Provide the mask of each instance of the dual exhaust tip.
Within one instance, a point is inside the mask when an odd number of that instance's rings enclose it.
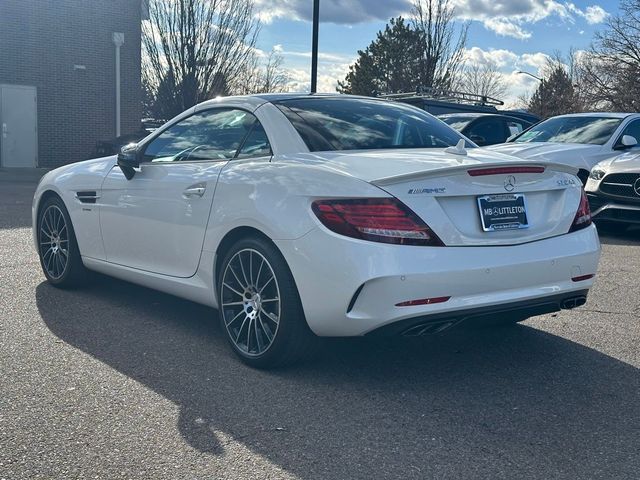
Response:
[[[586,296],[582,295],[578,296],[569,298],[563,300],[560,305],[562,309],[571,309],[582,306],[586,303]]]
[[[452,327],[460,321],[456,319],[454,320],[447,320],[432,322],[424,322],[413,326],[401,332],[401,335],[406,336],[420,336],[440,333]],[[587,300],[586,295],[579,295],[561,300],[559,305],[561,309],[571,309],[579,307],[585,304]],[[547,311],[557,311],[557,303],[555,308]]]

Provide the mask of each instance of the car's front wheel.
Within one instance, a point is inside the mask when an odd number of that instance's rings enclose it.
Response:
[[[245,363],[257,368],[270,368],[293,363],[314,352],[317,339],[310,330],[305,319],[301,303],[293,277],[284,259],[275,246],[265,239],[253,237],[240,240],[227,252],[222,261],[218,277],[219,314],[222,328],[233,350]]]
[[[38,252],[43,272],[49,283],[60,288],[69,288],[78,286],[86,280],[87,272],[82,262],[70,216],[62,200],[55,195],[45,199],[39,210],[37,221]]]

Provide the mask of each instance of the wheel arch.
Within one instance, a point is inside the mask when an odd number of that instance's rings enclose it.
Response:
[[[215,253],[214,268],[214,276],[213,280],[214,288],[214,295],[218,304],[218,280],[220,272],[222,260],[235,243],[244,238],[253,237],[258,237],[263,239],[270,243],[284,258],[280,250],[270,237],[260,230],[254,227],[246,226],[238,226],[227,232],[218,245]]]
[[[47,188],[39,194],[36,199],[32,212],[32,228],[33,244],[38,252],[38,224],[42,207],[46,200],[50,198],[59,198],[64,204],[64,201],[61,196],[58,192],[51,188]]]
[[[59,194],[59,193],[54,190],[49,188],[42,192],[38,200],[36,207],[36,218],[39,218],[39,216],[42,206],[47,199],[56,197],[60,199],[64,204],[64,200]]]

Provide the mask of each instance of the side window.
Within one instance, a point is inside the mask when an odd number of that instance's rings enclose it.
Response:
[[[237,158],[243,158],[267,156],[273,155],[272,153],[268,138],[264,129],[260,122],[256,120],[251,131],[247,137],[238,153]]]
[[[486,118],[478,121],[469,128],[466,135],[473,141],[479,145],[490,145],[504,142],[507,137],[503,120],[498,118]]]
[[[524,129],[525,128],[523,124],[519,122],[515,121],[507,120],[507,125],[509,136],[512,136],[521,133]]]
[[[622,136],[629,135],[633,137],[640,143],[640,120],[634,120],[627,125],[624,129],[622,133],[616,142],[616,146],[621,146]]]
[[[144,160],[155,163],[160,162],[192,161],[197,160],[221,160],[230,159],[234,157],[240,144],[256,121],[255,117],[251,114],[242,110],[232,109],[212,109],[197,113],[184,119],[165,130],[161,133],[147,145],[144,154]]]

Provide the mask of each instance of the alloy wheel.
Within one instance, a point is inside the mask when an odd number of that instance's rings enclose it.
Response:
[[[43,266],[48,276],[56,280],[61,278],[66,270],[69,259],[69,233],[64,214],[60,208],[56,205],[49,205],[41,216],[39,234],[39,247]]]
[[[277,278],[271,265],[264,255],[254,249],[246,248],[235,253],[228,262],[222,275],[221,296],[221,310],[225,326],[230,339],[239,350],[248,356],[257,356],[266,352],[273,343],[278,330],[281,313],[280,291]]]

